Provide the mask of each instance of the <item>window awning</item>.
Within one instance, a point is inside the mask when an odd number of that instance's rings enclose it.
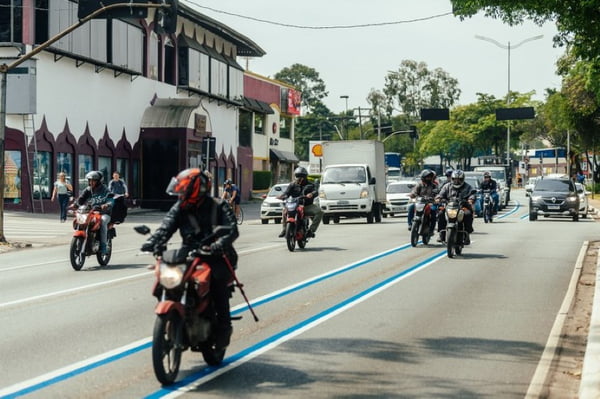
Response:
[[[176,98],[160,99],[155,100],[154,104],[146,109],[142,117],[141,128],[152,128],[156,127],[167,128],[183,128],[187,127],[191,114],[200,104],[200,98],[192,98],[186,99]]]
[[[243,97],[243,107],[251,111],[257,112],[263,114],[274,114],[274,112],[270,106],[270,105],[266,103],[259,100],[254,99],[247,97]]]
[[[280,162],[287,163],[295,163],[299,162],[299,158],[293,153],[291,152],[273,149],[271,147],[270,152],[270,157],[279,160]]]

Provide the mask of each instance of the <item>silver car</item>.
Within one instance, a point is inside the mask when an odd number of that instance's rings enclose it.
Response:
[[[386,201],[382,216],[387,217],[387,215],[393,216],[396,214],[407,214],[410,199],[409,195],[417,182],[413,180],[402,180],[404,181],[392,182],[387,185],[386,192]]]
[[[587,196],[591,194],[591,192],[586,190],[582,183],[575,183],[576,188],[578,196],[579,196],[579,207],[580,215],[582,218],[586,218],[588,213],[588,200]]]
[[[284,193],[289,183],[283,183],[272,186],[267,194],[262,196],[263,200],[260,209],[261,224],[267,224],[272,219],[277,224],[281,223],[281,221],[283,210],[283,201],[277,198]]]

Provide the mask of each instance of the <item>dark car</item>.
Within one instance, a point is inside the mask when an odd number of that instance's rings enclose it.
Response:
[[[544,178],[538,180],[534,188],[530,189],[529,216],[529,221],[536,221],[539,214],[545,217],[554,216],[561,217],[571,217],[573,221],[579,221],[579,199],[574,182],[566,178]]]

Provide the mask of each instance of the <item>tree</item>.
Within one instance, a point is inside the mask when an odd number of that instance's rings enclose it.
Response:
[[[576,0],[564,1],[530,0],[511,1],[503,0],[451,0],[454,14],[462,19],[473,16],[482,10],[486,16],[501,20],[511,25],[521,24],[528,19],[539,25],[549,21],[555,21],[559,33],[554,37],[555,44],[561,46],[572,46],[576,55],[591,61],[600,62],[600,23],[600,0]]]
[[[297,89],[302,92],[302,101],[303,113],[308,113],[312,112],[314,108],[322,104],[321,100],[328,95],[324,81],[320,77],[318,72],[313,68],[299,64],[293,64],[292,66],[284,68],[274,76],[276,79],[289,84],[293,86]]]
[[[390,116],[394,109],[414,120],[418,120],[420,108],[450,108],[458,99],[461,92],[458,88],[458,81],[440,68],[433,70],[428,69],[426,63],[403,59],[397,71],[390,71],[385,78],[385,86],[383,90],[386,100],[386,111]],[[372,101],[375,97],[371,96],[367,100]]]

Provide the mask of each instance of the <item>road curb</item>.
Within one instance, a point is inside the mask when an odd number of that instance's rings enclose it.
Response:
[[[579,399],[593,399],[600,398],[600,272],[600,257],[596,258],[596,275],[594,295],[594,299],[593,303],[587,342],[582,371],[582,376],[580,384],[579,395]]]

